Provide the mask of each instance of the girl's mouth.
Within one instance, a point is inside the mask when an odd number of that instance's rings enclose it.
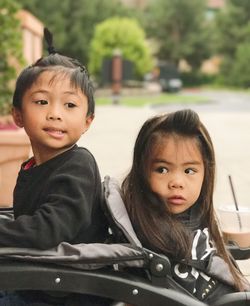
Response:
[[[176,205],[180,205],[184,203],[185,202],[185,198],[181,196],[171,196],[173,197],[169,197],[167,200],[168,205],[169,204]]]

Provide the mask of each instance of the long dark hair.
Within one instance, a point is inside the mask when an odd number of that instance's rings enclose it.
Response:
[[[180,221],[176,215],[172,214],[162,202],[159,196],[151,190],[148,179],[148,171],[150,158],[155,146],[159,144],[164,137],[171,135],[178,135],[196,140],[202,156],[205,170],[203,182],[200,194],[197,203],[193,204],[198,208],[198,213],[197,217],[202,225],[208,227],[216,247],[219,255],[228,263],[236,284],[241,288],[240,277],[230,259],[225,247],[217,222],[213,205],[213,198],[215,174],[215,156],[212,141],[207,130],[200,120],[198,114],[190,109],[178,111],[171,113],[153,117],[145,122],[140,130],[135,143],[132,167],[122,184],[122,195],[133,225],[137,234],[143,245],[157,252],[161,252],[177,260],[187,259],[191,247],[190,230]]]

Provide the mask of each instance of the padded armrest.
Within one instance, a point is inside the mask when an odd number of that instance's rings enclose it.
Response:
[[[177,306],[204,306],[206,305],[188,296],[172,290],[153,286],[145,279],[129,274],[122,272],[110,271],[106,269],[91,271],[79,271],[75,269],[62,267],[52,264],[44,264],[19,262],[0,260],[0,290],[43,290],[62,291],[96,295],[113,299],[114,300],[122,301],[136,305],[151,306],[164,306],[168,305]]]
[[[223,296],[217,301],[212,305],[214,306],[249,306],[250,304],[250,292],[238,292],[236,293],[228,294]]]

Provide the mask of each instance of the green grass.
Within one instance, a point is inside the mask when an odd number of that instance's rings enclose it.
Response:
[[[169,94],[163,93],[158,95],[144,96],[122,96],[120,99],[119,103],[120,105],[131,106],[140,106],[149,105],[170,104],[198,104],[207,102],[207,98],[200,96],[193,96],[178,94]],[[112,104],[112,97],[99,97],[97,98],[96,99],[96,104],[99,105],[108,105]]]

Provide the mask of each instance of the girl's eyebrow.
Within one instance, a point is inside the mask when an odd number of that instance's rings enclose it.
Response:
[[[195,161],[189,161],[182,164],[184,165],[200,165],[203,163],[201,161],[197,161],[193,160]]]
[[[152,163],[158,163],[171,165],[174,164],[170,162],[163,159],[155,158],[153,158],[152,161]]]
[[[163,159],[154,158],[156,159],[152,159],[152,162],[155,163],[161,163],[171,165],[175,164],[171,162]],[[194,160],[189,160],[191,161],[187,161],[182,164],[183,166],[192,165],[198,165],[202,164],[202,162]]]

